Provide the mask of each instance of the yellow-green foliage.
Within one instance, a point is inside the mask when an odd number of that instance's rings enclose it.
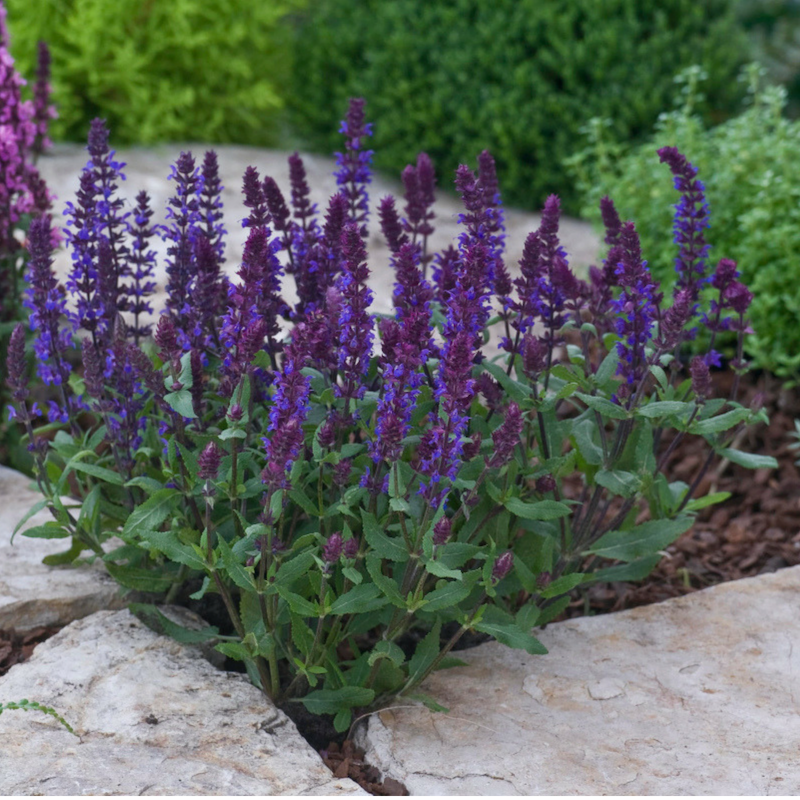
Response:
[[[288,77],[289,57],[282,21],[287,13],[303,4],[300,0],[6,0],[13,53],[24,75],[33,75],[37,39],[45,39],[52,50],[54,95],[61,116],[53,125],[53,137],[84,140],[92,117],[101,116],[108,120],[115,142],[146,143],[183,140],[268,144],[275,141],[276,114],[282,106],[279,88]]]

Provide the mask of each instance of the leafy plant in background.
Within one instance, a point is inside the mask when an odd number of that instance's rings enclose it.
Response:
[[[29,297],[41,380],[57,388],[59,399],[44,410],[30,404],[20,325],[13,334],[9,359],[14,416],[25,425],[44,498],[32,510],[49,507],[55,518],[24,535],[72,539],[70,549],[49,563],[99,558],[122,586],[184,601],[218,594],[230,616],[231,628],[190,631],[171,623],[152,605],[135,606],[138,613],[182,641],[216,640],[216,649],[244,663],[253,682],[278,701],[300,700],[311,712],[335,714],[336,729],[346,730],[354,710],[399,694],[413,698],[429,672],[455,663],[448,653],[471,630],[533,654],[546,651],[530,631],[562,612],[572,590],[595,581],[641,579],[656,565],[663,549],[691,527],[694,512],[727,496],[694,496],[716,453],[747,467],[774,466],[774,460],[730,448],[739,428],[766,417],[737,403],[738,376],[730,398],[714,397],[709,367],[715,353],[693,358],[687,378],[680,355],[698,325],[744,337],[750,295],[731,260],[710,268],[700,226],[687,226],[678,251],[686,269],[668,302],[646,268],[634,223],[621,221],[609,199],[602,203],[610,255],[586,283],[572,273],[558,238],[560,200],[547,198],[540,228],[529,235],[515,279],[504,262],[504,217],[493,158],[482,151],[476,173],[462,164],[454,182],[465,203],[458,243],[431,253],[435,180],[432,162],[424,153],[403,171],[404,204],[388,196],[380,202],[380,221],[395,271],[394,314],[373,316],[366,248],[371,129],[361,100],[353,100],[341,128],[344,138],[336,175],[339,188],[322,216],[311,202],[302,159],[290,156],[291,203],[273,180],[248,167],[243,178],[248,234],[239,273],[231,283],[221,275],[224,238],[216,157],[209,151],[199,167],[189,152],[177,158],[167,227],[169,297],[149,342],[148,307],[153,262],[148,197],[140,193],[135,212],[126,213],[116,189],[121,175],[102,120],[91,125],[88,162],[67,232],[73,255],[69,305],[52,277],[50,225],[45,219],[32,223]],[[666,478],[670,456],[685,435],[705,438],[709,454],[691,485]],[[80,336],[84,377],[68,373],[64,357]],[[281,295],[283,275],[293,275],[299,300],[291,307]],[[675,149],[667,155],[677,169],[693,169]],[[704,203],[689,185],[685,208]],[[732,366],[738,375],[746,368],[740,347]],[[710,305],[701,300],[704,284],[714,289]]]
[[[287,97],[296,129],[314,147],[327,152],[335,147],[335,124],[348,96],[366,97],[376,123],[377,166],[399,171],[418,148],[423,148],[447,175],[485,146],[495,155],[507,202],[537,209],[550,192],[558,192],[567,210],[578,208],[574,184],[561,162],[575,151],[581,125],[599,113],[614,120],[611,135],[618,141],[640,140],[649,134],[660,111],[670,102],[673,75],[682,68],[699,62],[710,75],[703,110],[718,122],[741,96],[734,79],[747,51],[747,41],[734,16],[734,3],[724,0],[699,3],[683,0],[654,3],[649,0],[571,0],[548,4],[534,0],[450,0],[446,2],[317,0],[298,18],[293,75],[294,91]]]
[[[708,237],[713,253],[726,254],[741,264],[743,278],[756,296],[749,316],[755,333],[747,338],[746,348],[756,365],[789,380],[796,381],[800,365],[800,335],[796,323],[800,310],[800,170],[796,155],[800,141],[800,124],[783,116],[786,95],[782,87],[759,88],[763,73],[756,65],[747,70],[748,106],[744,112],[718,127],[706,128],[694,112],[704,75],[698,68],[683,74],[684,98],[678,110],[662,116],[651,143],[629,151],[614,150],[605,139],[602,120],[595,120],[590,129],[591,146],[574,161],[586,203],[585,211],[600,221],[594,207],[601,195],[611,193],[622,215],[636,213],[637,227],[653,273],[668,286],[675,277],[675,256],[666,238],[672,225],[668,204],[679,192],[656,182],[666,171],[655,150],[673,142],[689,155],[702,174],[712,213]]]
[[[162,141],[204,141],[273,144],[277,135],[277,116],[282,106],[280,88],[288,79],[290,58],[282,18],[303,5],[302,0],[271,0],[265,3],[248,0],[172,0],[163,3],[152,0],[5,0],[15,23],[12,49],[25,70],[32,70],[35,45],[40,38],[49,42],[58,67],[54,75],[54,91],[62,112],[52,132],[58,138],[83,140],[90,121],[99,114],[107,118],[120,142],[145,144]]]
[[[22,305],[23,271],[26,255],[25,234],[32,215],[48,214],[53,201],[35,165],[35,159],[49,143],[47,136],[48,121],[56,114],[49,100],[48,50],[45,44],[39,43],[37,77],[29,100],[23,95],[26,83],[17,70],[7,48],[8,40],[5,9],[0,3],[0,374],[5,374],[5,355],[8,345],[8,338],[16,322],[24,318]],[[3,420],[0,424],[0,455],[18,465],[24,463],[16,452],[17,431]],[[4,407],[9,399],[4,386],[0,390],[0,403]]]

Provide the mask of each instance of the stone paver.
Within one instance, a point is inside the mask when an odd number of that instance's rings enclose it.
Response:
[[[434,714],[423,707],[388,711],[372,717],[365,737],[369,762],[406,784],[412,795],[796,795],[800,787],[800,566],[771,574],[725,584],[675,600],[615,614],[555,623],[540,633],[550,654],[536,657],[492,643],[457,654],[470,665],[437,673],[422,688],[450,710],[449,714]]]
[[[224,220],[229,233],[226,271],[232,275],[238,267],[247,232],[240,225],[249,212],[244,206],[240,189],[245,167],[255,165],[262,177],[269,175],[275,178],[288,200],[290,195],[287,160],[288,152],[226,145],[216,147],[223,186]],[[121,184],[121,193],[132,203],[137,193],[143,189],[150,193],[155,213],[153,222],[164,223],[167,198],[171,196],[174,184],[167,179],[171,166],[181,149],[190,149],[200,164],[207,145],[163,145],[155,148],[135,148],[118,151],[118,159],[126,163],[127,180]],[[393,272],[389,266],[389,252],[382,237],[377,219],[377,203],[388,193],[402,199],[401,183],[377,174],[370,189],[371,211],[371,235],[368,243],[372,273],[370,284],[375,293],[374,311],[387,312],[392,309]],[[87,159],[87,152],[79,145],[59,144],[38,163],[44,178],[57,197],[55,208],[61,213],[67,201],[73,201],[79,180],[79,174]],[[601,242],[588,223],[564,218],[561,227],[561,238],[574,267],[581,273],[596,259]],[[316,155],[304,155],[312,197],[323,214],[329,198],[336,190],[334,159]],[[440,190],[437,194],[436,232],[431,239],[431,248],[436,250],[454,241],[459,233],[457,218],[463,207],[458,197]],[[539,225],[540,215],[509,209],[507,215],[509,269],[515,274],[527,234]],[[163,242],[156,241],[153,248],[159,255],[158,292],[154,303],[158,309],[163,306],[165,279],[164,259],[166,248]],[[56,257],[56,269],[63,278],[70,266],[69,256],[63,248]],[[439,186],[452,187],[452,176],[439,176]],[[285,290],[286,299],[294,299],[293,288]]]
[[[334,779],[315,751],[302,739],[292,722],[240,674],[217,671],[195,647],[186,647],[151,631],[127,611],[102,611],[72,624],[36,648],[30,660],[15,666],[0,681],[0,703],[28,699],[54,707],[80,735],[80,741],[55,720],[38,712],[7,711],[0,716],[0,795],[325,795],[366,794],[352,781]],[[173,619],[181,610],[172,608]]]
[[[11,545],[12,533],[17,524],[42,496],[30,488],[30,478],[0,465],[0,629],[14,628],[20,632],[41,626],[61,626],[102,609],[118,609],[126,605],[118,587],[99,563],[91,567],[52,567],[41,564],[43,557],[66,550],[70,545],[70,539],[51,540],[27,538],[18,533]],[[44,510],[31,517],[22,530],[52,520],[51,512]]]

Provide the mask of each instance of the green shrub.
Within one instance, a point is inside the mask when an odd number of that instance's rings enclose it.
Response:
[[[782,88],[759,89],[760,69],[749,69],[749,106],[739,116],[715,128],[707,128],[694,112],[701,72],[690,72],[682,108],[661,118],[652,141],[625,154],[604,141],[603,124],[596,120],[591,127],[592,146],[575,161],[586,202],[585,212],[599,220],[598,201],[604,193],[612,197],[623,218],[635,218],[645,254],[655,276],[669,284],[674,276],[675,248],[666,237],[673,223],[669,200],[678,201],[678,193],[663,182],[669,169],[658,161],[657,147],[676,145],[697,168],[706,186],[712,222],[707,237],[712,246],[712,263],[722,257],[736,259],[744,281],[755,294],[750,316],[755,335],[748,337],[746,348],[758,366],[793,380],[800,369],[800,210],[800,123],[787,120],[783,113],[787,95]]]
[[[561,162],[573,151],[579,129],[594,114],[614,118],[614,135],[622,141],[646,136],[670,96],[673,74],[698,61],[709,71],[708,108],[724,112],[737,97],[736,76],[746,44],[727,0],[709,0],[703,4],[682,0],[654,3],[649,0],[572,0],[555,3],[536,0],[447,0],[433,3],[422,0],[363,0],[317,0],[297,27],[293,93],[290,100],[294,123],[312,146],[324,152],[338,145],[333,132],[341,109],[349,96],[365,96],[375,120],[376,165],[392,170],[402,169],[420,147],[430,155],[441,174],[449,174],[486,146],[496,159],[508,202],[532,208],[539,206],[547,194],[557,191],[567,207],[574,206],[576,195]]]
[[[216,3],[211,0],[58,0],[7,0],[9,15],[13,22],[12,50],[23,72],[31,75],[37,39],[45,39],[52,49],[54,93],[60,108],[60,118],[53,127],[54,137],[84,141],[90,120],[96,116],[107,118],[118,142],[146,143],[175,140],[229,141],[252,144],[270,144],[276,137],[275,114],[283,106],[278,90],[288,74],[288,51],[282,18],[300,3],[296,0],[225,0]]]

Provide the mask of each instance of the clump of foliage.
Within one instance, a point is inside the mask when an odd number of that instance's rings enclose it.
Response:
[[[507,202],[537,209],[550,192],[557,192],[568,210],[577,207],[574,186],[561,162],[575,150],[579,129],[590,118],[601,113],[613,119],[613,136],[622,142],[646,137],[660,112],[670,100],[673,75],[680,69],[700,62],[709,74],[706,109],[718,116],[735,104],[740,92],[734,80],[746,51],[745,35],[735,21],[730,0],[651,2],[647,0],[572,0],[552,4],[535,0],[450,0],[446,2],[321,0],[309,6],[297,29],[293,92],[290,96],[296,128],[324,153],[335,147],[335,124],[347,98],[358,94],[368,99],[376,125],[377,166],[399,171],[418,148],[423,148],[447,175],[485,146],[495,155]]]
[[[5,0],[15,22],[12,47],[24,68],[31,68],[31,55],[38,39],[49,41],[57,67],[53,88],[62,113],[53,130],[56,137],[82,141],[91,119],[100,114],[109,120],[120,142],[143,144],[162,141],[204,141],[272,145],[277,134],[277,115],[282,106],[280,88],[288,79],[290,55],[282,19],[302,4],[301,0],[271,0],[265,3],[248,0],[172,0],[163,3],[150,0],[76,0],[54,3],[49,0]]]
[[[585,213],[600,221],[595,207],[602,194],[611,193],[622,215],[636,214],[637,226],[652,272],[667,286],[676,278],[675,254],[667,237],[673,223],[668,202],[680,194],[660,181],[667,168],[660,163],[657,149],[673,142],[689,155],[705,177],[704,188],[715,211],[707,236],[713,252],[727,255],[741,264],[743,278],[756,296],[749,316],[755,333],[747,338],[746,348],[756,365],[787,379],[796,380],[800,369],[800,330],[796,324],[800,311],[800,163],[796,157],[800,143],[800,124],[784,117],[785,91],[779,87],[759,88],[762,71],[753,65],[745,75],[749,88],[747,110],[718,127],[708,128],[695,111],[704,74],[697,68],[683,74],[684,96],[680,108],[661,117],[652,142],[626,152],[606,141],[603,120],[595,120],[590,127],[591,146],[574,162],[585,197]]]
[[[0,2],[0,375],[5,373],[5,358],[9,336],[15,324],[26,316],[22,307],[23,272],[26,255],[25,235],[32,216],[48,214],[53,200],[35,165],[37,156],[49,145],[48,122],[56,115],[50,99],[48,48],[43,43],[39,43],[36,79],[29,97],[25,97],[26,84],[9,53],[5,10]],[[15,457],[16,431],[0,421],[0,456],[21,466],[20,459]],[[0,386],[0,406],[5,407],[8,397],[5,386]]]
[[[774,459],[746,454],[730,447],[741,427],[765,417],[737,403],[738,376],[746,367],[739,348],[731,397],[715,397],[709,367],[715,352],[693,358],[687,372],[680,356],[699,325],[744,337],[750,295],[731,260],[709,265],[700,227],[688,225],[679,251],[685,271],[667,300],[645,265],[634,223],[621,221],[610,199],[602,203],[610,255],[587,283],[573,275],[559,240],[559,199],[547,198],[540,228],[529,235],[516,279],[504,263],[504,217],[493,158],[482,151],[476,172],[461,164],[454,183],[464,202],[459,241],[438,253],[428,249],[434,222],[434,165],[424,153],[403,171],[404,203],[383,197],[379,215],[395,273],[394,314],[373,315],[366,250],[371,153],[363,100],[353,100],[341,128],[345,142],[338,159],[338,188],[323,216],[312,202],[302,159],[290,156],[290,203],[273,180],[248,167],[243,182],[249,233],[236,279],[221,274],[224,244],[216,156],[208,151],[200,167],[187,151],[175,163],[168,224],[157,232],[168,242],[168,300],[150,339],[148,295],[152,292],[151,210],[144,191],[128,214],[117,191],[121,173],[102,121],[95,120],[68,235],[73,255],[69,305],[52,275],[50,224],[42,218],[31,224],[30,303],[41,380],[55,387],[59,398],[46,410],[30,404],[21,325],[13,333],[9,361],[14,415],[25,426],[44,498],[31,512],[49,506],[55,519],[25,532],[25,536],[72,539],[71,549],[51,562],[98,558],[123,587],[161,594],[169,601],[218,594],[230,615],[232,632],[184,630],[147,605],[136,610],[181,641],[216,640],[217,650],[244,662],[253,682],[276,700],[300,700],[313,712],[334,714],[337,729],[346,730],[354,710],[398,694],[413,697],[429,672],[455,663],[448,654],[466,632],[475,630],[528,653],[546,652],[531,630],[562,612],[572,590],[595,581],[641,579],[656,565],[664,548],[691,527],[694,512],[727,496],[694,496],[716,453],[746,467],[773,466]],[[670,456],[685,435],[705,438],[709,454],[690,485],[666,477]],[[68,372],[65,356],[80,336],[84,376]],[[293,276],[299,301],[290,306],[281,295],[284,275]],[[694,185],[686,185],[684,217],[703,202]],[[676,169],[691,173],[692,166],[674,149],[667,155]],[[711,303],[703,302],[701,286],[713,287]],[[81,503],[61,499],[68,489]]]

